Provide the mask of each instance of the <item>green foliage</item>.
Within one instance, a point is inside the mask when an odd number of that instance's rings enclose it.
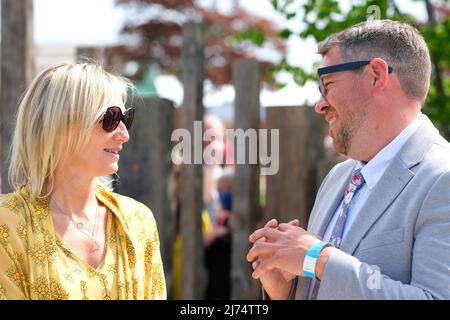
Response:
[[[291,36],[292,32],[292,31],[288,29],[286,29],[282,30],[279,34],[279,38],[280,37],[284,39],[287,39]]]
[[[434,66],[432,83],[428,97],[426,101],[424,110],[434,122],[438,124],[442,133],[446,138],[450,138],[450,100],[448,99],[450,92],[450,79],[448,75],[450,67],[450,45],[449,41],[450,29],[450,20],[448,16],[445,20],[439,23],[434,26],[429,24],[422,26],[420,29],[428,45]],[[440,68],[441,74],[440,72],[441,86],[437,82],[436,64]]]
[[[251,28],[230,37],[231,41],[232,45],[233,45],[244,42],[245,41],[250,41],[250,42],[258,47],[262,47],[264,44],[266,40],[265,34],[263,30],[254,28]]]
[[[385,0],[353,1],[349,8],[344,9],[339,0],[308,0],[304,1],[284,0],[273,0],[272,5],[277,11],[281,13],[288,19],[296,19],[303,23],[305,27],[297,36],[305,39],[311,37],[317,42],[323,41],[329,35],[340,31],[348,27],[371,18],[371,10],[367,10],[372,6],[378,6],[381,19],[387,18],[397,20],[412,22],[414,21],[413,17],[405,14],[400,13],[394,2]],[[279,67],[273,70],[291,71],[295,80],[300,85],[304,85],[305,82],[312,79],[316,79],[315,75],[306,72],[300,68],[294,67],[287,67],[287,60],[282,60]],[[294,33],[286,28],[279,36],[287,40]]]
[[[322,41],[328,36],[360,22],[370,19],[389,19],[408,22],[415,25],[421,32],[429,46],[434,68],[433,77],[429,95],[425,105],[424,110],[439,127],[443,135],[450,139],[450,101],[448,97],[450,93],[450,81],[449,77],[450,61],[450,22],[448,6],[449,0],[445,0],[441,7],[447,10],[441,10],[438,23],[432,23],[418,24],[413,16],[401,12],[397,6],[395,0],[357,0],[349,1],[327,0],[270,0],[273,8],[290,20],[297,20],[305,26],[298,34],[287,28],[279,33],[279,37],[286,40],[293,36],[297,36],[304,39],[312,38],[317,42]],[[272,73],[288,72],[299,85],[303,85],[308,81],[316,81],[316,71],[308,72],[300,67],[290,65],[284,57],[278,65],[272,68]],[[431,1],[423,0],[412,0],[425,4]],[[278,84],[279,88],[286,84]]]

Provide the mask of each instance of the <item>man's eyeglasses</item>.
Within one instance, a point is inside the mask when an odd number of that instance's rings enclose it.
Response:
[[[322,77],[327,74],[357,69],[369,64],[370,64],[371,60],[365,60],[363,61],[357,61],[340,64],[319,68],[317,72],[318,73],[319,89],[319,90],[323,97],[326,97],[327,93],[325,87],[323,83]],[[388,72],[389,74],[393,72],[393,67],[389,66],[388,67]]]
[[[115,130],[118,126],[121,120],[125,125],[126,127],[128,131],[131,127],[134,118],[135,112],[135,108],[130,108],[126,110],[123,114],[121,108],[117,106],[112,106],[107,109],[103,116],[102,125],[103,129],[107,132],[111,132]]]

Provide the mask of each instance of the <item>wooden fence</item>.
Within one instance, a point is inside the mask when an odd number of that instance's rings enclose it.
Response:
[[[5,193],[12,191],[8,181],[8,169],[9,163],[8,158],[13,132],[15,115],[19,99],[26,87],[31,81],[34,74],[33,45],[33,0],[27,0],[11,1],[9,0],[1,0],[1,77],[0,84],[1,88],[0,103],[0,192]]]

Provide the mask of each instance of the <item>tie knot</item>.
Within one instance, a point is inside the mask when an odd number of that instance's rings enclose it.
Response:
[[[345,192],[344,201],[344,205],[346,204],[348,205],[352,199],[355,193],[361,188],[365,181],[362,174],[361,175],[360,169],[358,169],[353,172],[350,183],[349,183]]]
[[[352,181],[350,182],[356,186],[358,186],[365,182],[364,178],[361,172],[361,169],[358,169],[354,171],[352,175]]]

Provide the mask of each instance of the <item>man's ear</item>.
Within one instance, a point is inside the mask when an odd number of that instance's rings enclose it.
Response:
[[[383,90],[387,85],[388,81],[389,72],[388,69],[388,65],[385,60],[384,60],[380,58],[374,58],[369,65],[369,70],[372,77],[372,83],[374,87],[375,88]]]

